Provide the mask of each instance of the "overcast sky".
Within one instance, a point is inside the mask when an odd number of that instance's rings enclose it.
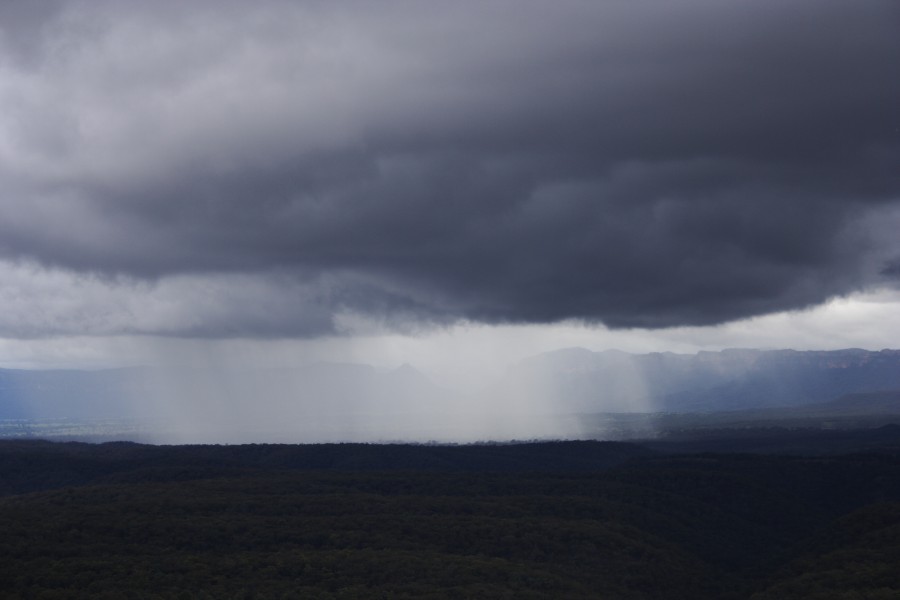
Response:
[[[6,0],[0,11],[0,365],[98,365],[201,352],[279,362],[322,359],[466,365],[489,355],[517,355],[571,345],[639,351],[748,345],[774,347],[900,346],[900,3],[895,0],[468,1],[202,1]]]

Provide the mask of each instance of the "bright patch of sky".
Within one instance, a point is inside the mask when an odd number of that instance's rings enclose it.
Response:
[[[900,339],[900,292],[883,290],[834,299],[813,309],[773,314],[712,327],[681,327],[659,330],[638,329],[612,330],[598,325],[570,322],[551,325],[500,325],[464,324],[406,334],[391,333],[362,318],[345,318],[342,325],[347,335],[308,339],[236,339],[214,340],[132,335],[98,337],[72,336],[35,339],[0,339],[0,368],[104,368],[137,365],[206,368],[285,368],[324,362],[363,363],[390,370],[408,362],[439,383],[457,389],[475,389],[502,375],[508,367],[529,356],[566,347],[581,347],[596,351],[615,349],[633,353],[662,352],[691,353],[729,348],[792,348],[800,350],[828,350],[854,347],[875,350],[897,347]]]

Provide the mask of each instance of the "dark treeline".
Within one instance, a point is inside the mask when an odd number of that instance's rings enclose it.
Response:
[[[96,444],[73,442],[57,443],[39,440],[0,440],[0,495],[75,485],[162,480],[179,480],[242,475],[251,472],[275,470],[402,471],[454,471],[494,473],[595,471],[620,464],[631,458],[651,454],[651,450],[637,444],[589,441],[453,445],[409,444],[277,444],[157,446],[123,442]]]
[[[700,440],[683,453],[676,446],[581,442],[457,446],[340,444],[336,445],[148,446],[127,443],[89,444],[16,441],[0,442],[0,574],[5,598],[737,598],[896,598],[900,590],[900,459],[895,428],[856,433],[861,452],[827,452],[828,439],[815,438],[819,452],[788,454],[702,451]],[[742,436],[753,449],[777,447],[789,432]],[[845,438],[834,438],[841,451],[849,446]]]

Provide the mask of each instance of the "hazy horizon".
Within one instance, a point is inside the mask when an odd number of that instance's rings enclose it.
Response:
[[[599,350],[695,352],[733,347],[817,349],[897,347],[900,336],[900,102],[898,4],[892,0],[857,3],[828,0],[538,2],[503,0],[452,3],[279,1],[122,3],[105,0],[11,0],[0,8],[0,367],[39,369],[185,365],[227,374],[241,367],[273,368],[325,362],[355,362],[389,368],[409,362],[438,384],[473,393],[525,357],[570,345]],[[190,394],[172,394],[169,410],[189,421],[199,410]],[[490,397],[471,402],[490,424],[509,402]],[[253,411],[246,393],[220,409],[238,415]],[[484,423],[461,420],[460,436]]]
[[[900,391],[900,350],[865,350],[813,351],[729,349],[720,352],[635,354],[612,350],[596,351],[573,347],[526,357],[478,386],[436,382],[408,363],[391,369],[360,363],[320,363],[290,367],[265,367],[246,365],[174,365],[103,370],[29,370],[0,372],[0,437],[47,434],[52,438],[128,439],[155,443],[236,443],[413,442],[464,443],[521,440],[625,439],[654,436],[659,432],[653,418],[632,419],[624,416],[722,412],[821,405],[853,392]]]

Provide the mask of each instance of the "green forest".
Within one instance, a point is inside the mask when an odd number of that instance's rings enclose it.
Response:
[[[895,427],[857,434],[858,449],[835,436],[835,452],[823,437],[793,453],[704,451],[703,447],[593,442],[562,442],[453,446],[336,444],[329,445],[160,446],[9,441],[0,441],[0,581],[4,598],[460,598],[768,599],[803,598],[898,598],[900,591],[900,440]],[[773,435],[743,436],[755,450]]]

